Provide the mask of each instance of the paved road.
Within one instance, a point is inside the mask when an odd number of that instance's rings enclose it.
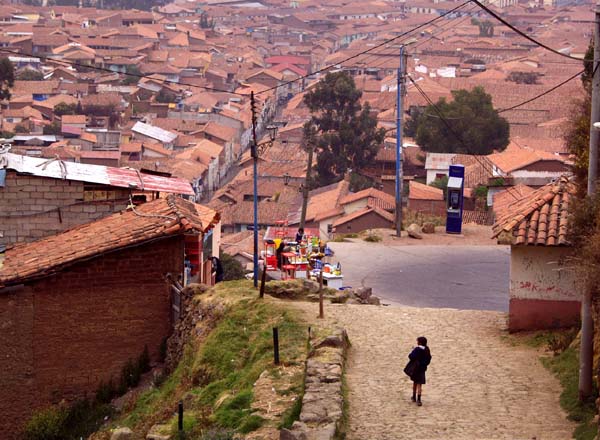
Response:
[[[355,242],[329,243],[336,253],[332,261],[341,263],[344,275],[344,284],[355,287],[362,285],[372,287],[374,293],[386,302],[418,307],[425,307],[508,311],[509,263],[510,249],[506,246],[392,246],[355,240]]]

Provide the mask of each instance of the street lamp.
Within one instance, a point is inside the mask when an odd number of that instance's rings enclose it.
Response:
[[[257,181],[258,173],[257,168],[259,156],[265,152],[268,148],[272,146],[276,138],[278,126],[270,125],[266,127],[270,138],[266,141],[258,143],[256,131],[257,127],[256,106],[253,90],[251,96],[252,128],[252,133],[253,137],[251,147],[251,156],[253,159],[253,233],[254,242],[253,263],[253,279],[254,287],[258,288],[258,186]]]

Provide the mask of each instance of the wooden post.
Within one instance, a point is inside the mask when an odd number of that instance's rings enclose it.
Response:
[[[322,319],[324,318],[323,294],[323,271],[322,268],[319,277],[319,318]]]
[[[259,297],[262,298],[264,297],[265,284],[266,280],[266,267],[263,267],[261,278],[260,290]]]
[[[273,337],[274,357],[274,363],[275,365],[279,365],[280,361],[279,356],[279,346],[278,329],[277,327],[273,327]]]
[[[180,400],[178,404],[178,429],[179,433],[183,433],[183,401]]]

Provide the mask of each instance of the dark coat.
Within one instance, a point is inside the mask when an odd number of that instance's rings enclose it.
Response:
[[[429,364],[430,364],[432,356],[428,347],[422,348],[417,345],[408,356],[410,360],[417,361],[419,362],[419,366],[411,377],[412,381],[418,384],[426,384],[426,378],[425,373]]]

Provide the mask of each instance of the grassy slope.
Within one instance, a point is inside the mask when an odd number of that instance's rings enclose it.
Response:
[[[306,357],[306,327],[282,305],[269,299],[259,300],[249,281],[243,281],[221,283],[210,295],[212,299],[227,303],[226,311],[217,326],[199,346],[189,345],[176,371],[158,388],[152,388],[140,397],[132,411],[117,421],[117,425],[130,427],[139,432],[148,429],[149,421],[168,423],[175,429],[176,421],[173,414],[180,399],[185,401],[185,432],[198,439],[207,428],[231,429],[241,433],[253,431],[263,423],[262,417],[252,413],[253,385],[264,370],[276,376],[278,367],[273,366],[272,327],[279,327],[280,358],[286,365],[300,365]],[[304,377],[297,377],[290,388],[289,393],[300,393]],[[290,408],[284,418],[288,424],[300,410],[290,403]]]
[[[576,333],[572,330],[556,330],[558,331],[538,332],[526,336],[525,343],[534,347],[542,347],[555,350],[555,355],[546,356],[541,358],[541,363],[559,379],[563,389],[560,398],[560,404],[567,413],[569,419],[579,423],[573,434],[576,440],[593,440],[598,432],[598,427],[593,421],[596,411],[594,400],[599,395],[595,386],[593,397],[586,402],[580,402],[578,398],[579,366],[578,348],[572,346],[565,348]]]

